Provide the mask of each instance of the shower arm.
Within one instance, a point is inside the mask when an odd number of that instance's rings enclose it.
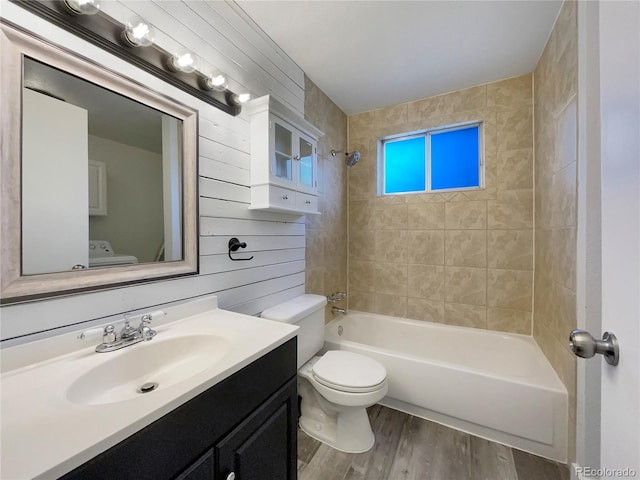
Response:
[[[346,151],[341,150],[337,151],[333,149],[330,152],[333,157],[340,153],[344,153],[347,158],[347,159],[346,163],[347,167],[351,167],[356,164],[359,160],[361,155],[359,151],[354,151],[350,153]]]

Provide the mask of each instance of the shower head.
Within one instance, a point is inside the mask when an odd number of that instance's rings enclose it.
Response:
[[[347,167],[351,167],[353,166],[359,161],[360,157],[360,152],[356,151],[349,154],[349,152],[344,152],[347,157],[346,165]],[[331,155],[335,157],[338,153],[343,153],[343,151],[337,151],[332,149],[330,153],[331,153]]]
[[[360,151],[356,151],[349,155],[348,155],[347,159],[346,163],[347,167],[351,167],[355,165],[358,162],[360,158]]]

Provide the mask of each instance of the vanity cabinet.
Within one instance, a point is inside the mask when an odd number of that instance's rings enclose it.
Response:
[[[62,477],[66,480],[92,479],[147,480],[175,479],[184,480],[226,480],[230,478],[237,480],[295,480],[297,476],[297,429],[296,342],[294,338],[169,413],[140,431]]]
[[[318,177],[317,144],[318,139],[323,133],[299,115],[291,111],[272,97],[268,95],[254,100],[246,107],[250,116],[251,144],[251,209],[268,210],[301,214],[318,213]]]

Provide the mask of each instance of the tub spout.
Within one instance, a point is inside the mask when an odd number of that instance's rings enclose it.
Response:
[[[333,314],[338,314],[338,313],[342,314],[346,314],[346,309],[341,308],[334,306],[332,306],[332,310],[331,308]]]

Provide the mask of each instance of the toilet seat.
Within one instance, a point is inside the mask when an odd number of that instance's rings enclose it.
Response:
[[[312,371],[313,378],[319,383],[335,390],[354,393],[363,393],[375,391],[383,387],[386,381],[386,369],[378,362],[366,356],[346,351],[327,351],[318,361],[313,364]]]

